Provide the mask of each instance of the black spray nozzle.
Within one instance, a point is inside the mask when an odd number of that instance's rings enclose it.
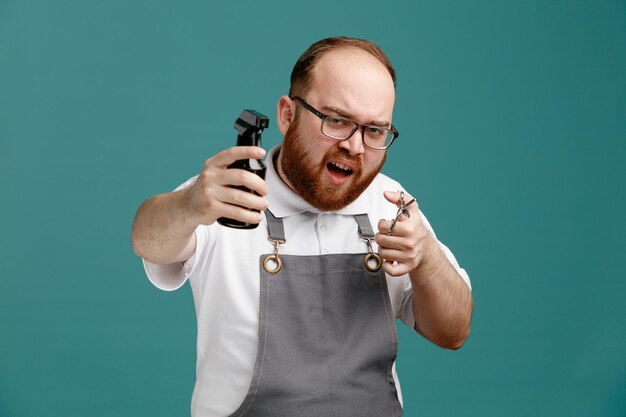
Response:
[[[241,113],[239,117],[235,122],[234,126],[238,133],[238,141],[237,145],[252,146],[260,146],[260,134],[269,124],[269,118],[266,116],[254,110],[245,109]]]

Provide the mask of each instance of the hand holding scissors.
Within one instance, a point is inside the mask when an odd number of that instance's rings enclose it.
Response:
[[[426,255],[437,244],[424,225],[421,218],[416,200],[407,196],[402,190],[398,192],[385,192],[384,195],[387,200],[397,206],[398,210],[395,218],[391,220],[381,219],[378,224],[378,231],[374,241],[379,245],[378,254],[384,259],[383,268],[389,275],[398,276],[412,271],[420,264]]]
[[[405,204],[404,199],[405,193],[402,191],[400,191],[400,197],[399,195],[400,200],[398,204],[399,206],[396,217],[392,221],[391,225],[387,232],[387,236],[391,235],[396,224],[400,217],[400,216],[404,215],[408,218],[410,218],[410,213],[408,208],[412,203],[416,201],[413,197],[409,202]]]

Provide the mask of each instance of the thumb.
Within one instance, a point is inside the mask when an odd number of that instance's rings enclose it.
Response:
[[[400,191],[384,191],[384,197],[391,203],[392,203],[398,207],[400,207],[401,199],[400,197],[402,192]],[[414,201],[406,207],[412,212],[416,212],[418,207],[417,203],[418,202]],[[403,201],[405,205],[413,200],[415,200],[408,193],[404,192],[404,197]]]
[[[398,191],[384,191],[384,196],[387,200],[395,205],[398,205],[400,201],[400,192]],[[406,198],[406,193],[405,195],[405,200]]]

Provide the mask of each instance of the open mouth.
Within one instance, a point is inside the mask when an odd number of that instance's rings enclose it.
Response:
[[[338,177],[342,178],[350,176],[353,172],[353,170],[347,166],[340,163],[333,162],[329,162],[326,166],[331,173]]]

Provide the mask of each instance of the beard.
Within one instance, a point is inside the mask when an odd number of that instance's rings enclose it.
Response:
[[[303,145],[304,141],[299,131],[299,122],[297,117],[285,134],[280,153],[282,171],[291,188],[306,201],[314,207],[322,211],[336,211],[348,205],[358,198],[371,183],[380,171],[386,159],[386,151],[379,166],[368,173],[364,172],[362,157],[350,155],[347,150],[334,146],[329,149],[320,163],[315,163]],[[354,169],[345,183],[340,185],[331,184],[324,180],[327,168],[327,163],[334,158],[340,158],[350,162],[354,165]]]

